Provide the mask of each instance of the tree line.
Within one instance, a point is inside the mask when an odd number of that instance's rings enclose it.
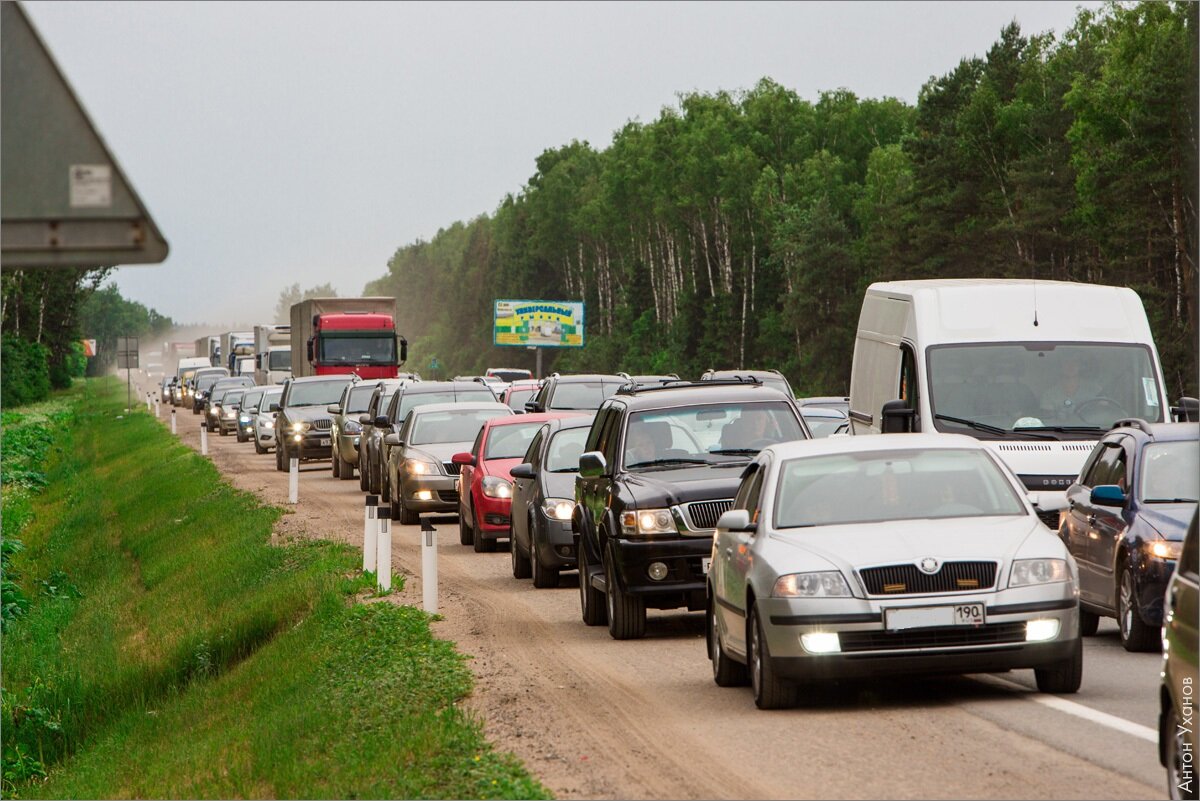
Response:
[[[749,91],[684,94],[653,121],[626,123],[603,150],[578,140],[540,154],[528,184],[503,199],[494,213],[445,227],[430,239],[400,247],[365,293],[394,295],[419,370],[434,355],[455,372],[478,372],[487,365],[533,366],[526,351],[490,347],[492,304],[496,298],[583,299],[587,309],[587,347],[550,353],[551,369],[697,374],[709,367],[778,367],[805,394],[845,394],[862,291],[873,281],[912,278],[1002,277],[1071,280],[1133,287],[1144,300],[1172,394],[1197,394],[1197,4],[1145,2],[1081,11],[1065,34],[1024,35],[1014,21],[982,57],[968,58],[922,87],[915,107],[893,98],[863,99],[844,89],[824,93],[813,103],[766,77]]]

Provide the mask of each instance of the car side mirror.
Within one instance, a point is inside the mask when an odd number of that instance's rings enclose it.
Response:
[[[526,412],[531,413],[540,413],[542,410],[539,403],[536,401],[531,400],[526,402],[524,406]]]
[[[384,441],[385,444],[391,446],[398,446],[402,444],[398,434],[394,433],[385,436]]]
[[[390,428],[390,421],[386,415],[380,415],[374,418],[374,426],[378,428],[385,429]]]
[[[607,466],[606,461],[602,453],[597,451],[583,453],[580,457],[579,461],[580,469],[580,476],[586,478],[595,478],[604,476],[607,471]]]
[[[536,476],[532,465],[528,463],[523,463],[517,465],[510,469],[510,474],[513,478],[522,479],[534,479]]]
[[[306,344],[306,353],[307,359],[310,363],[313,362],[313,357],[314,351],[313,340],[309,339]]]
[[[452,463],[462,466],[473,466],[476,462],[475,458],[470,452],[461,452],[453,455],[451,458]]]
[[[332,404],[327,407],[327,412],[333,415],[341,415],[341,406],[336,404]]]
[[[274,402],[270,404],[269,409],[270,412],[277,412],[281,411],[281,407],[279,403]]]
[[[884,403],[881,410],[881,433],[909,433],[913,431],[915,412],[908,406],[906,401],[896,399]]]
[[[1177,405],[1171,408],[1171,415],[1173,420],[1177,422],[1195,422],[1200,420],[1200,399],[1188,397],[1182,397],[1177,400]]]
[[[359,415],[358,422],[362,425],[372,425],[373,423],[372,419],[369,414],[364,413]]]
[[[1113,507],[1124,507],[1127,501],[1126,496],[1119,486],[1115,485],[1098,485],[1091,490],[1090,497],[1090,502],[1094,505]]]
[[[730,509],[721,515],[716,524],[716,528],[729,531],[746,532],[755,531],[756,525],[751,521],[749,511],[742,509]]]
[[[407,361],[408,351],[408,344],[406,338],[402,337],[398,337],[399,347],[399,363],[403,364]]]
[[[246,411],[247,414],[257,414],[258,412],[258,407],[256,406],[254,407],[249,407]]]

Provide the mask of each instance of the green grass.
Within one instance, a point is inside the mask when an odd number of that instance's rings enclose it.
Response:
[[[366,582],[354,577],[357,555],[347,547],[317,540],[270,545],[270,532],[280,512],[223,483],[212,464],[179,443],[146,413],[119,416],[124,397],[116,382],[90,383],[70,425],[57,432],[44,494],[32,498],[32,518],[24,528],[25,550],[13,556],[30,609],[3,633],[5,795],[60,797],[546,797],[546,792],[513,758],[493,752],[476,724],[454,704],[471,690],[471,675],[452,645],[432,638],[424,612],[385,603],[358,603]]]

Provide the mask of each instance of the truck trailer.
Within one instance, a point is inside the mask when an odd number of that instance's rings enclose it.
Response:
[[[231,375],[238,375],[238,363],[240,359],[254,356],[254,343],[252,331],[230,331],[221,335],[221,362],[219,366],[223,366],[230,370]]]
[[[368,297],[364,298],[315,298],[302,301],[291,307],[291,324],[292,374],[296,377],[329,374],[355,374],[365,379],[396,378],[399,367],[407,358],[407,341],[397,335],[395,321],[396,301],[391,297]]]
[[[254,327],[255,379],[259,385],[271,385],[282,384],[291,374],[291,325],[258,325]]]
[[[195,340],[194,347],[194,356],[208,358],[210,366],[222,366],[221,357],[221,341],[222,337],[219,335],[205,335]]]

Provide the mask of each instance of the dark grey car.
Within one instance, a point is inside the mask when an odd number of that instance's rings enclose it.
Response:
[[[337,402],[346,386],[354,378],[349,375],[323,375],[288,379],[284,384],[283,394],[278,405],[275,427],[277,440],[276,455],[276,470],[288,471],[290,459],[304,460],[329,458],[332,450],[332,418],[327,409],[328,405]]]
[[[579,463],[592,421],[590,416],[553,419],[544,424],[531,443],[523,463],[512,468],[513,488],[511,523],[511,542],[514,578],[531,577],[536,588],[558,587],[560,571],[574,569],[576,565],[571,517],[575,506],[574,489]]]
[[[374,390],[374,382],[361,382],[348,385],[337,403],[326,408],[333,417],[331,467],[333,477],[345,480],[353,479],[355,470],[359,461],[359,449],[362,425],[358,417],[365,413]]]

